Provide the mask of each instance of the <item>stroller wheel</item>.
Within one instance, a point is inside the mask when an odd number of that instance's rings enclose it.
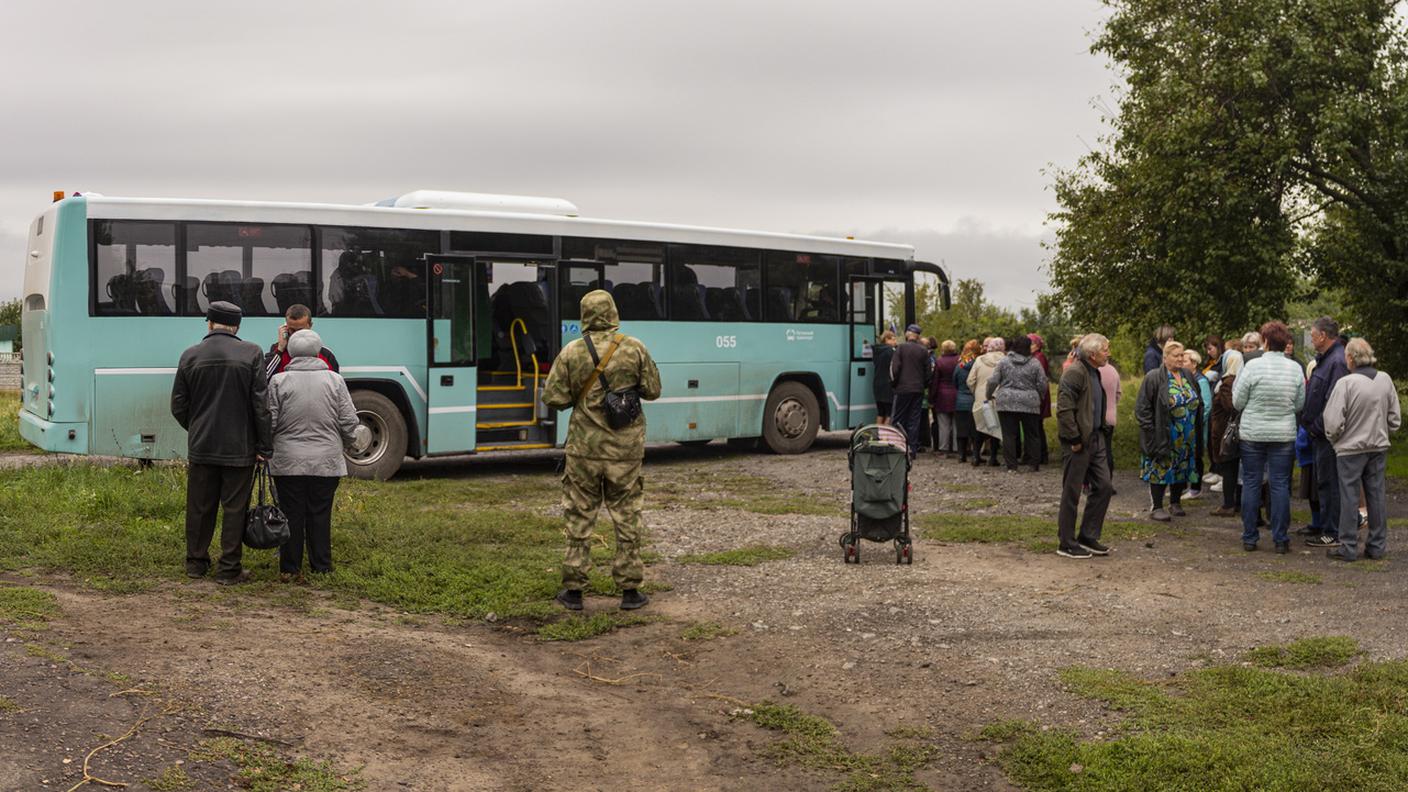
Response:
[[[845,547],[845,554],[844,559],[845,563],[853,563],[860,564],[859,549],[858,544],[852,540]]]
[[[901,553],[904,565],[912,565],[913,556],[912,555],[912,545],[907,542],[902,547]]]

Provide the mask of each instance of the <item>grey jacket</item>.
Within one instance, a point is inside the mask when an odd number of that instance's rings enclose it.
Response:
[[[995,400],[995,409],[1001,412],[1040,413],[1042,389],[1048,387],[1047,376],[1040,363],[1034,358],[1009,351],[996,366],[986,385],[985,397]]]
[[[1358,368],[1342,377],[1333,386],[1323,413],[1325,433],[1338,455],[1351,455],[1387,451],[1390,446],[1389,434],[1399,429],[1401,425],[1400,401],[1395,387],[1389,375],[1367,366]]]
[[[274,434],[273,454],[268,463],[269,474],[276,476],[307,476],[340,477],[348,473],[342,449],[351,444],[359,422],[343,377],[327,369],[326,363],[315,357],[294,357],[282,373],[275,375],[269,382],[268,399]]]

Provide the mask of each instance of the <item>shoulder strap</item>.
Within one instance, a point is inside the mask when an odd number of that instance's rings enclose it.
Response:
[[[604,375],[604,369],[625,336],[619,334],[615,334],[604,358],[599,358],[593,342],[588,333],[584,331],[583,340],[595,364],[595,368],[579,389],[576,401],[581,402],[589,391],[594,379],[599,379],[604,392],[610,390]]]

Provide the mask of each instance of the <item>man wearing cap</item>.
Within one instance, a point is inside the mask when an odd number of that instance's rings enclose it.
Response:
[[[906,329],[905,340],[895,351],[891,359],[890,378],[894,393],[892,422],[906,433],[911,458],[916,454],[920,444],[920,420],[924,392],[932,374],[932,359],[926,346],[920,343],[921,328],[911,323]]]
[[[202,578],[210,569],[209,545],[213,539],[217,510],[223,507],[219,563],[215,582],[229,586],[249,580],[249,573],[241,567],[242,542],[256,458],[271,456],[272,438],[270,415],[266,401],[266,379],[263,356],[259,347],[236,337],[242,316],[241,308],[226,301],[212,302],[207,313],[208,335],[181,355],[174,381],[171,402],[172,415],[188,433],[188,470],[186,528],[187,549],[186,572],[190,578]]]

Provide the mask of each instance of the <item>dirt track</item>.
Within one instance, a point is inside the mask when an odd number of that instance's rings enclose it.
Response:
[[[1190,502],[1191,516],[1147,539],[1118,543],[1111,558],[1076,562],[1005,545],[917,543],[914,567],[897,567],[887,547],[866,544],[863,566],[844,566],[836,542],[843,516],[763,516],[735,510],[696,510],[677,498],[648,515],[661,561],[649,573],[673,584],[650,608],[667,620],[568,645],[541,643],[519,624],[449,624],[368,605],[348,611],[318,597],[291,608],[257,592],[218,592],[207,580],[129,596],[104,595],[60,579],[15,581],[56,591],[63,614],[34,639],[58,654],[38,657],[13,638],[0,645],[0,688],[22,711],[0,713],[0,744],[18,747],[0,756],[0,789],[68,789],[98,733],[117,736],[157,701],[172,708],[94,763],[95,774],[128,782],[155,775],[187,753],[208,727],[277,739],[299,754],[359,767],[370,789],[825,789],[843,776],[782,765],[760,754],[779,737],[730,715],[741,703],[773,699],[831,719],[853,751],[884,751],[894,727],[929,727],[940,752],[916,780],[935,789],[1008,789],[974,732],[993,720],[1018,716],[1098,734],[1114,716],[1061,690],[1055,672],[1071,664],[1116,667],[1153,677],[1236,657],[1252,646],[1314,635],[1352,634],[1376,657],[1403,656],[1395,634],[1406,627],[1400,530],[1392,531],[1387,565],[1334,566],[1320,554],[1243,553],[1234,521],[1208,518],[1209,500]],[[844,441],[831,437],[806,456],[786,458],[708,450],[659,449],[647,458],[647,476],[678,491],[719,471],[748,471],[843,510],[846,486]],[[924,457],[913,474],[916,513],[974,508],[975,497],[998,502],[981,512],[1054,515],[1059,472],[1011,474]],[[681,566],[670,561],[682,553],[732,549],[755,542],[791,546],[796,557],[753,567]],[[1113,518],[1134,519],[1148,497],[1130,473],[1121,470]],[[679,638],[685,623],[708,620],[732,626],[739,634],[701,643]],[[190,765],[197,788],[225,788],[230,768]],[[1284,569],[1321,575],[1320,585],[1273,582],[1255,574]],[[484,460],[453,468],[418,467],[415,473],[490,471]],[[509,465],[539,473],[552,463],[528,458]],[[614,610],[614,600],[591,599],[588,610]]]

